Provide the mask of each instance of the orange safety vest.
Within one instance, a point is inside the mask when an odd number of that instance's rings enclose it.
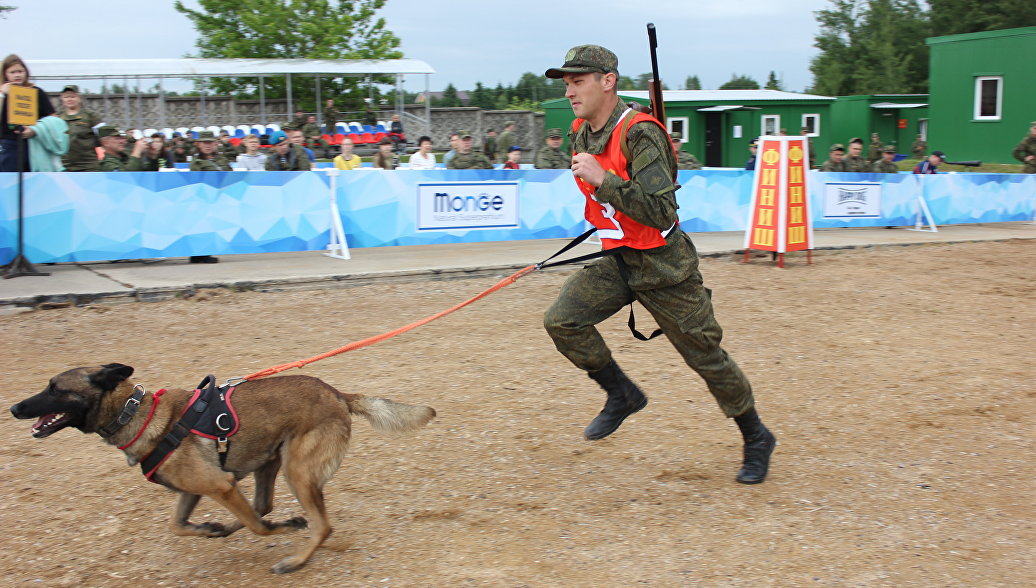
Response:
[[[598,229],[597,233],[605,250],[623,246],[640,250],[656,248],[666,244],[665,237],[674,229],[675,224],[664,231],[640,223],[618,211],[611,204],[598,202],[594,195],[596,188],[580,178],[576,178],[577,185],[586,198],[584,216],[589,223]],[[626,134],[632,125],[641,122],[652,122],[661,126],[655,118],[647,114],[637,112],[630,116],[632,109],[627,108],[615,126],[603,152],[593,155],[605,170],[618,176],[624,180],[629,180]],[[573,132],[577,131],[586,121],[578,118],[572,124]]]

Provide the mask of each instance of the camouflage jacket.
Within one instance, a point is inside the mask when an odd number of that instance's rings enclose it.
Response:
[[[871,164],[863,157],[847,155],[844,159],[845,171],[852,172],[862,172],[866,173],[871,171]]]
[[[869,146],[867,158],[869,162],[874,162],[881,159],[881,150],[883,146],[879,143],[874,143],[872,142]]]
[[[99,170],[104,172],[121,171],[142,171],[142,160],[138,157],[133,157],[124,152],[117,155],[106,153],[99,166]]]
[[[698,170],[702,169],[702,164],[695,156],[680,149],[677,153],[677,168],[683,170]]]
[[[875,173],[898,173],[899,169],[896,163],[892,162],[887,162],[882,159],[879,159],[873,163],[871,171]]]
[[[92,128],[101,122],[100,117],[93,112],[82,110],[75,114],[68,114],[62,110],[56,114],[68,123],[69,145],[68,151],[62,157],[62,162],[67,171],[96,171],[100,169],[96,149],[99,143]]]
[[[199,156],[194,157],[190,165],[190,171],[232,171],[232,168],[224,157],[216,152],[211,159],[205,159]]]
[[[509,131],[504,131],[498,135],[496,142],[499,154],[506,154],[508,149],[512,146],[517,144],[516,139],[513,133]]]
[[[321,137],[322,134],[318,125],[314,123],[307,123],[301,127],[303,135],[307,141],[313,137]]]
[[[492,169],[493,165],[485,155],[479,152],[472,151],[468,153],[458,153],[448,162],[447,169]]]
[[[643,122],[631,126],[626,134],[631,158],[627,170],[631,179],[625,180],[613,173],[606,174],[604,182],[595,191],[596,201],[608,204],[639,223],[664,231],[677,223],[666,239],[667,245],[647,250],[626,249],[620,254],[628,272],[628,286],[634,290],[649,290],[675,285],[697,274],[698,262],[697,253],[689,237],[679,229],[675,193],[677,188],[674,182],[676,162],[668,135],[657,123]],[[575,153],[602,154],[614,129],[627,106],[619,99],[606,125],[593,132],[588,122],[569,134],[569,142]]]
[[[843,172],[848,171],[845,161],[835,162],[829,159],[823,163],[820,170],[824,172]]]
[[[554,149],[544,146],[537,153],[534,160],[534,166],[538,169],[567,169],[571,167],[571,156],[563,152],[559,149]]]
[[[290,144],[287,153],[282,157],[273,149],[269,150],[265,164],[266,171],[306,171],[310,170],[312,166],[307,154],[303,148],[296,144]]]
[[[1036,137],[1032,136],[1026,136],[1015,148],[1012,153],[1015,158],[1025,164],[1023,168],[1023,173],[1036,173],[1036,159],[1026,162],[1024,158],[1030,155],[1036,156]]]

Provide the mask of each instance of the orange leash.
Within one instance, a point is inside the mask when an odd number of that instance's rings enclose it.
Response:
[[[272,375],[293,368],[300,368],[313,362],[380,342],[406,332],[449,314],[515,282],[520,278],[538,269],[538,265],[530,265],[502,280],[495,285],[479,294],[452,307],[425,318],[388,332],[350,343],[341,347],[310,358],[268,368],[243,377],[242,380],[252,380]]]

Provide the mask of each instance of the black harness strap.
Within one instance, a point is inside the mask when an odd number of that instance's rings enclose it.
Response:
[[[554,254],[536,265],[537,269],[582,262],[611,255],[615,258],[620,274],[624,282],[628,284],[629,280],[628,269],[620,253],[629,247],[623,246],[610,249],[604,249],[590,254],[551,263],[547,262],[571,249],[585,240],[598,229],[594,227],[575,238]],[[656,329],[651,335],[645,336],[636,329],[632,301],[630,307],[630,316],[628,322],[628,326],[635,338],[642,341],[647,341],[655,338],[663,333],[661,328]]]
[[[146,392],[143,386],[138,384],[134,388],[132,395],[127,400],[120,414],[107,425],[98,429],[98,434],[103,438],[109,438],[124,426],[132,420],[136,413]]]
[[[188,409],[180,420],[175,423],[171,431],[159,442],[154,451],[142,460],[140,464],[143,474],[150,481],[155,471],[182,442],[185,437],[189,434],[208,407],[211,395],[215,393],[215,379],[213,375],[207,375],[197,387],[202,392],[194,403]],[[225,457],[221,457],[221,466],[222,462]]]

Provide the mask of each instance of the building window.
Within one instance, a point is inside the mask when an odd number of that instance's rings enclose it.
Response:
[[[922,140],[927,141],[928,119],[918,119],[918,130]]]
[[[1002,93],[1003,78],[999,76],[984,76],[976,78],[974,119],[979,120],[1001,120]]]
[[[817,137],[820,133],[819,129],[820,125],[820,114],[802,114],[802,128],[808,129],[807,136],[812,137]]]
[[[689,139],[689,135],[690,131],[689,126],[689,117],[667,117],[668,132],[671,134],[675,132],[680,134],[681,138],[680,139],[681,143],[686,143]]]
[[[780,115],[762,115],[761,122],[762,135],[773,136],[779,135],[780,127]]]

